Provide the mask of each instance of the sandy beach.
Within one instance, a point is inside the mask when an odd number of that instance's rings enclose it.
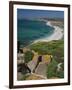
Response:
[[[54,33],[48,37],[47,36],[43,38],[36,40],[33,42],[35,43],[40,41],[41,43],[41,41],[46,42],[48,42],[54,40],[58,40],[62,38],[63,36],[63,29],[58,26],[52,25],[52,21],[48,21],[47,23],[46,21],[46,25],[50,26],[54,28]]]

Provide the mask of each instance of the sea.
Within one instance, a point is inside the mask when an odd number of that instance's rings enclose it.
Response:
[[[36,40],[41,39],[47,37],[49,37],[53,32],[54,34],[54,28],[50,26],[47,25],[45,21],[35,20],[30,20],[22,19],[18,19],[17,24],[17,41],[21,42],[20,43],[20,47],[24,47],[32,43]]]

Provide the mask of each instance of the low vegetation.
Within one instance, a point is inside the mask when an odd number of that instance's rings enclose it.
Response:
[[[37,54],[43,55],[48,54],[53,56],[53,58],[52,62],[48,65],[47,72],[47,78],[55,77],[62,78],[64,77],[64,41],[62,40],[53,40],[55,41],[45,42],[41,42],[35,43],[31,45],[30,46],[29,48],[37,52],[39,53]],[[63,64],[61,66],[62,70],[58,71],[57,70],[57,66],[60,62],[61,63]]]
[[[25,63],[27,63],[32,60],[32,59],[34,55],[31,51],[27,51],[26,53],[25,51],[25,56],[24,57]]]
[[[58,64],[55,60],[51,60],[53,61],[48,65],[47,70],[47,78],[56,77],[57,65]]]
[[[63,78],[64,76],[64,71],[63,70],[57,71],[58,66],[57,68],[58,62],[54,60],[52,60],[52,62],[48,65],[47,70],[47,78],[58,77],[59,78]],[[61,66],[61,68],[62,68],[62,67]]]
[[[64,41],[62,40],[53,40],[55,41],[45,42],[41,42],[35,43],[30,46],[30,50],[31,49],[39,53],[40,54],[44,55],[45,54],[49,54],[53,55],[54,59],[58,61],[56,62],[63,62],[64,60]]]

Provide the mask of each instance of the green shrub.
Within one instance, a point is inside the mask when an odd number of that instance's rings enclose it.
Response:
[[[47,78],[56,77],[57,64],[58,64],[55,60],[51,60],[53,61],[48,65],[47,70]]]
[[[26,63],[27,63],[32,60],[32,59],[34,55],[31,51],[27,51],[25,54],[24,58],[25,62]]]
[[[48,65],[47,70],[47,78],[56,77],[60,78],[64,78],[64,72],[63,67],[64,69],[64,64],[61,65],[62,69],[63,70],[57,71],[58,66],[57,68],[58,62],[54,60]]]
[[[63,78],[64,78],[64,71],[60,71],[56,73],[56,77]]]

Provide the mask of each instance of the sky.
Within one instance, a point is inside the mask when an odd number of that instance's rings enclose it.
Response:
[[[17,9],[17,18],[20,19],[27,19],[40,18],[64,18],[64,11],[59,11],[45,10],[36,10],[32,9],[34,10],[30,9]]]

